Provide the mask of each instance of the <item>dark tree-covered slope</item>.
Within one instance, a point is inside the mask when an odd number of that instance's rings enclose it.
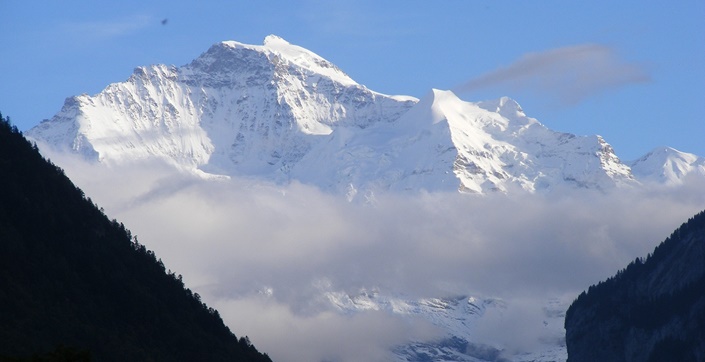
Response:
[[[690,219],[661,244],[645,260],[637,259],[615,276],[590,288],[586,293],[582,293],[567,311],[565,322],[568,362],[597,361],[705,361],[705,210]]]
[[[67,351],[82,356],[89,354],[94,361],[270,361],[268,357],[255,349],[246,337],[238,340],[223,322],[218,313],[201,302],[198,295],[185,288],[179,276],[167,271],[155,255],[137,242],[123,225],[106,217],[58,168],[42,158],[38,151],[8,121],[0,117],[0,360],[27,360],[31,357],[61,355]]]

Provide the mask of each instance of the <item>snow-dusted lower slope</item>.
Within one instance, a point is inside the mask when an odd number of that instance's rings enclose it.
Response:
[[[449,91],[432,91],[421,102],[411,97],[381,95],[358,84],[334,65],[314,53],[274,36],[268,36],[262,45],[247,45],[232,41],[216,44],[190,64],[180,67],[157,65],[138,68],[126,82],[112,84],[100,93],[69,98],[58,114],[27,132],[40,146],[67,150],[106,164],[153,158],[163,159],[181,169],[200,174],[258,177],[277,182],[301,181],[351,196],[383,190],[457,190],[474,193],[526,191],[530,192],[565,185],[601,189],[634,183],[629,167],[621,163],[609,145],[600,136],[579,136],[551,131],[534,119],[526,116],[519,105],[509,98],[477,103],[465,102]]]
[[[495,343],[489,344],[477,341],[487,340],[481,327],[483,318],[501,318],[510,306],[501,299],[466,296],[414,299],[388,296],[376,291],[362,291],[356,295],[331,291],[324,293],[324,297],[341,313],[351,315],[371,310],[385,312],[411,319],[418,318],[429,322],[443,331],[443,335],[434,341],[411,341],[394,349],[394,353],[398,361],[445,361],[468,362],[501,361],[565,361],[567,357],[564,340],[563,317],[567,306],[557,300],[547,301],[541,320],[534,320],[535,325],[531,325],[524,321],[522,328],[532,329],[535,341],[532,345],[530,352]]]

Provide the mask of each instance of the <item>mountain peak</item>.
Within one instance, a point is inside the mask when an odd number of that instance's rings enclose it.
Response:
[[[272,34],[266,36],[263,43],[264,46],[283,45],[290,45],[290,43],[284,39],[276,35]]]
[[[383,95],[358,84],[334,65],[313,52],[270,34],[260,46],[227,41],[216,44],[188,65],[179,68],[160,65],[138,68],[127,82],[113,84],[97,95],[76,98],[51,120],[31,129],[27,134],[36,140],[107,163],[155,158],[165,160],[180,169],[209,174],[256,177],[284,183],[294,180],[313,184],[330,191],[346,190],[351,186],[364,192],[379,190],[457,190],[480,193],[518,189],[532,192],[567,183],[581,187],[602,189],[634,181],[627,167],[621,163],[607,143],[597,137],[581,137],[552,131],[526,115],[519,104],[509,97],[476,103],[464,101],[451,91],[433,89],[421,100]]]
[[[692,154],[683,152],[671,147],[662,146],[654,149],[631,164],[632,171],[634,175],[647,181],[657,182],[672,185],[676,185],[681,183],[684,177],[690,174],[697,174],[705,176],[705,158]]]
[[[660,146],[651,150],[647,155],[652,157],[656,156],[661,157],[671,157],[690,158],[689,155],[694,156],[690,154],[683,152],[671,147],[665,146]]]
[[[514,99],[504,96],[499,99],[479,102],[476,104],[480,107],[489,111],[498,113],[505,117],[512,119],[519,117],[526,117],[526,116],[521,106]]]
[[[356,82],[336,66],[317,54],[305,48],[291,43],[276,35],[268,35],[264,40],[262,45],[256,45],[246,44],[235,41],[224,41],[215,45],[194,62],[198,61],[202,58],[204,63],[221,62],[225,59],[263,57],[274,66],[293,66],[313,77],[322,76],[329,78],[340,84],[348,86],[360,86]],[[255,53],[248,56],[244,55],[242,51]]]

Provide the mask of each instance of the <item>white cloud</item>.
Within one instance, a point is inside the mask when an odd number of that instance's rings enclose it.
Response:
[[[469,81],[455,89],[459,92],[471,92],[487,88],[502,87],[514,91],[530,91],[542,95],[559,104],[574,104],[599,93],[633,84],[643,83],[650,81],[650,76],[640,64],[624,62],[612,48],[596,44],[585,44],[553,49],[542,52],[530,53],[524,55],[510,65],[496,69]]]
[[[541,307],[549,296],[570,297],[611,275],[638,256],[645,256],[674,229],[702,208],[705,203],[702,184],[676,189],[635,190],[609,194],[584,191],[511,197],[500,195],[482,197],[454,194],[378,195],[376,206],[347,203],[344,197],[326,194],[306,185],[294,184],[287,186],[263,185],[251,180],[206,181],[182,175],[158,165],[96,170],[82,163],[60,160],[67,173],[111,216],[123,222],[174,271],[183,274],[187,285],[201,294],[207,303],[217,308],[237,335],[249,335],[256,346],[277,360],[302,361],[333,359],[342,361],[379,360],[385,357],[387,349],[411,338],[423,339],[435,336],[436,331],[423,323],[412,323],[379,311],[343,317],[321,302],[319,281],[324,277],[334,290],[356,293],[362,288],[375,288],[412,297],[436,297],[464,292],[503,298],[511,306],[503,316],[491,315],[476,328],[482,340],[514,348],[531,347],[539,335],[526,326],[536,325]],[[265,289],[272,291],[268,298],[256,293]]]
[[[268,353],[275,360],[300,361],[345,361],[349,362],[386,361],[391,359],[389,347],[402,344],[412,339],[430,339],[439,336],[438,331],[426,322],[415,320],[408,320],[382,312],[372,311],[360,314],[347,316],[328,311],[307,315],[292,312],[287,305],[262,297],[251,297],[236,299],[220,299],[215,302],[215,306],[226,320],[237,321],[238,327],[244,329],[257,348]]]

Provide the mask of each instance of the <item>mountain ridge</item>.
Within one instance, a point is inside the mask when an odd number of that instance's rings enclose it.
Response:
[[[82,95],[68,98],[59,114],[28,131],[27,135],[43,147],[62,149],[91,160],[107,164],[154,158],[162,159],[180,169],[207,177],[215,175],[259,177],[283,184],[297,180],[339,193],[350,195],[386,190],[458,191],[483,194],[490,192],[537,192],[559,186],[604,189],[639,184],[628,165],[620,161],[611,146],[600,136],[580,136],[552,131],[525,114],[517,102],[508,98],[474,103],[463,101],[450,91],[433,90],[421,100],[405,96],[389,96],[372,91],[357,83],[340,69],[320,56],[271,34],[262,45],[249,45],[233,41],[216,43],[192,62],[182,67],[155,65],[137,68],[127,81],[110,85],[95,96]],[[640,168],[640,178],[648,179],[659,167]]]

